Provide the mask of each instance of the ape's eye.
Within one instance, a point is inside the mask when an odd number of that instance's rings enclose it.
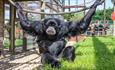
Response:
[[[52,23],[49,25],[54,26],[57,24],[52,22]]]
[[[57,22],[54,20],[49,20],[46,24],[46,25],[51,26],[57,26]]]

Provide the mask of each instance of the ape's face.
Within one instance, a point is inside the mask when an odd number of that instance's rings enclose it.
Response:
[[[56,20],[52,19],[48,20],[45,22],[45,31],[47,35],[56,35],[58,27],[58,22],[57,24]]]

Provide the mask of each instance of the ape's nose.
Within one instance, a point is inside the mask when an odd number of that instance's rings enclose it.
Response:
[[[55,27],[49,26],[46,31],[47,34],[50,35],[55,35],[56,34],[56,30],[53,28]]]

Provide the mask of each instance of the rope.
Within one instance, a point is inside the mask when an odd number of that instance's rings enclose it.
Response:
[[[41,12],[37,12],[25,9],[22,9],[22,11],[30,13],[40,14],[45,15],[60,15],[67,14],[80,12],[86,10],[90,8],[91,7],[85,7],[85,8],[75,11],[64,12],[54,13],[49,13]],[[15,7],[15,3],[11,0],[8,1]],[[105,0],[101,0],[103,1]]]

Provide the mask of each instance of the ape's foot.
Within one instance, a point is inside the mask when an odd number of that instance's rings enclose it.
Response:
[[[41,59],[42,64],[52,64],[50,65],[54,68],[60,68],[61,65],[57,57],[54,56],[47,52],[42,54]]]
[[[62,56],[63,58],[69,61],[74,61],[75,59],[75,48],[72,46],[67,46],[64,50]]]
[[[55,62],[51,64],[52,68],[60,68],[61,67],[61,63],[58,61],[56,62]]]

